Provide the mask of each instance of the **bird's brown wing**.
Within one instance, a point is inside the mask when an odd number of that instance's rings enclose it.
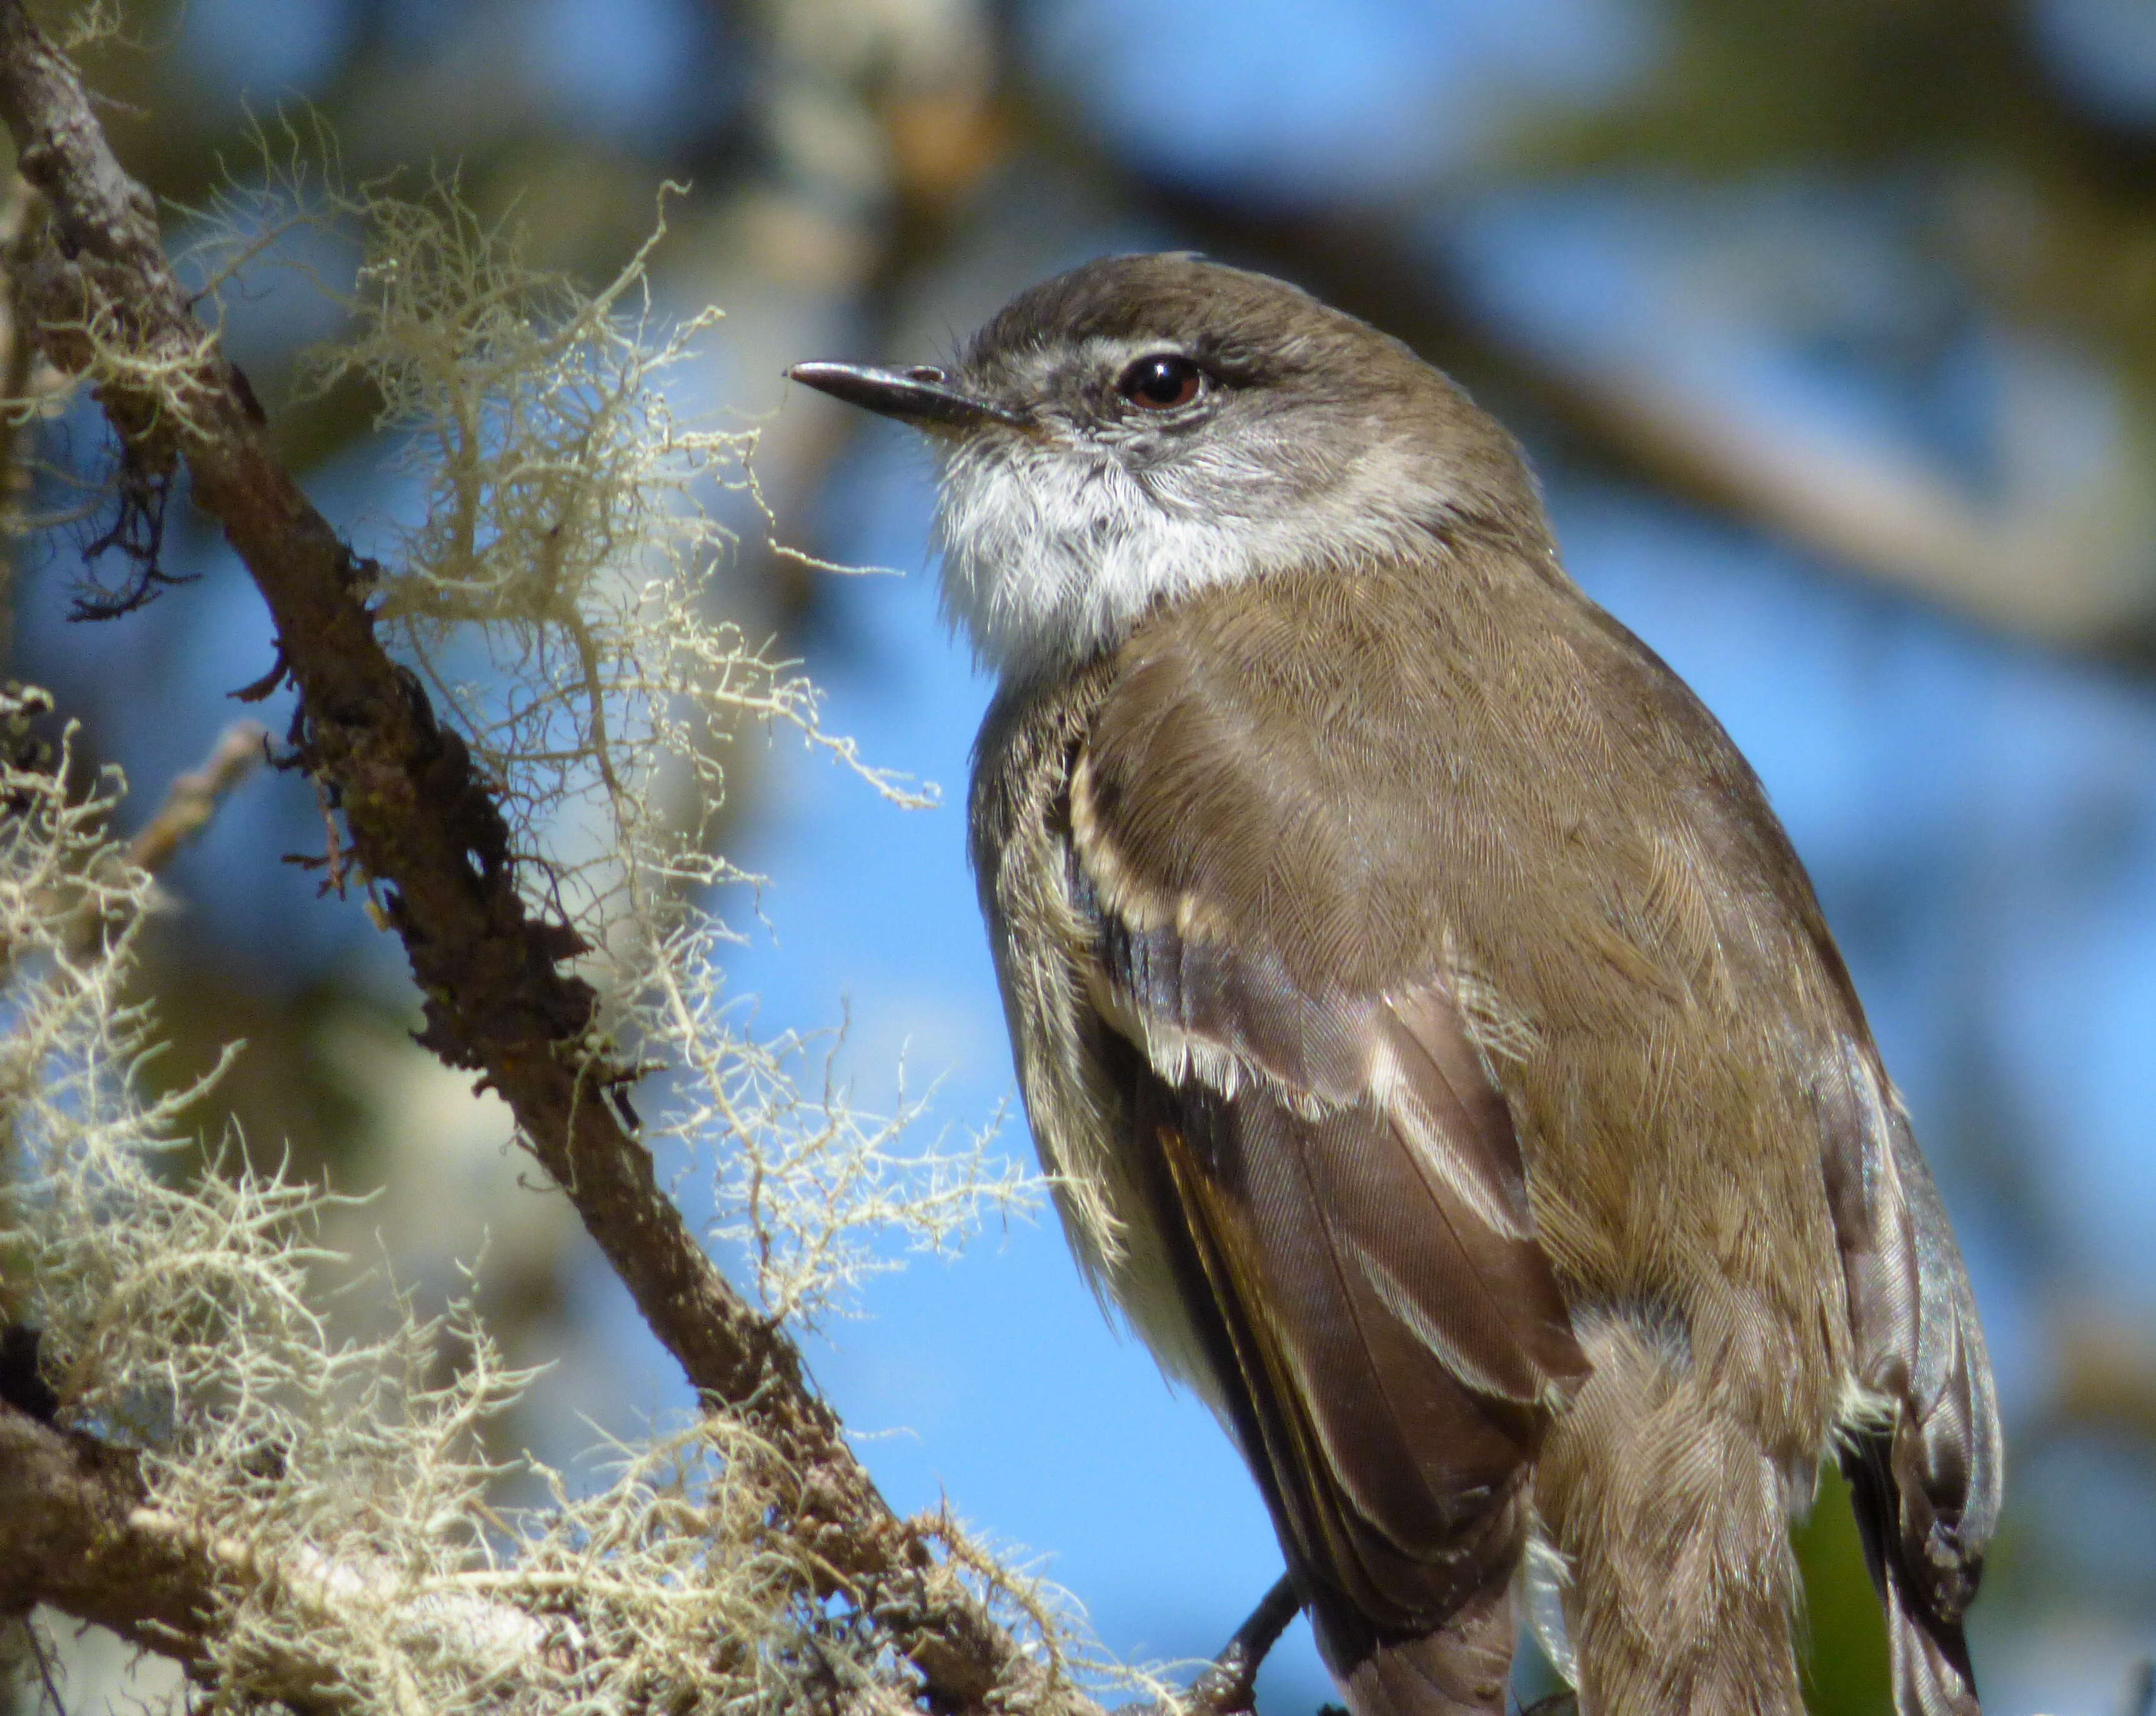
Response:
[[[1865,1396],[1845,1432],[1842,1459],[1873,1579],[1887,1604],[1897,1716],[1974,1716],[1979,1708],[1962,1626],[2000,1505],[2004,1459],[1991,1376],[1964,1266],[1905,1114],[1866,1048],[1854,1044],[1821,1084],[1828,1121],[1827,1179],[1848,1286],[1856,1378]]]
[[[1354,1693],[1358,1673],[1408,1672],[1391,1644],[1430,1638],[1463,1612],[1488,1617],[1503,1647],[1424,1655],[1424,1677],[1466,1677],[1460,1686],[1418,1689],[1416,1708],[1485,1708],[1510,1652],[1502,1590],[1520,1550],[1522,1481],[1550,1419],[1588,1370],[1547,1257],[1536,1240],[1512,1118],[1474,1045],[1449,975],[1402,949],[1397,982],[1336,985],[1295,972],[1252,923],[1247,893],[1173,876],[1131,829],[1175,825],[1178,809],[1156,799],[1192,789],[1188,773],[1084,753],[1070,778],[1070,897],[1094,932],[1083,974],[1122,1113],[1121,1139],[1196,1319],[1216,1390],[1267,1498],[1334,1667]],[[1358,886],[1351,863],[1329,885]]]

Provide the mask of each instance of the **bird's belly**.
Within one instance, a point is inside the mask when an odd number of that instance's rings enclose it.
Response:
[[[1621,1324],[1665,1356],[1673,1374],[1692,1374],[1710,1384],[1719,1410],[1740,1421],[1804,1492],[1846,1395],[1851,1352],[1846,1291],[1823,1173],[1816,1123],[1795,1080],[1721,1056],[1695,1056],[1683,1078],[1640,1057],[1629,1066],[1604,1043],[1573,1052],[1594,1063],[1593,1085],[1559,1067],[1521,1081],[1514,1094],[1538,1239],[1549,1255],[1583,1342],[1599,1324]],[[1569,1089],[1569,1100],[1551,1100],[1547,1092]]]

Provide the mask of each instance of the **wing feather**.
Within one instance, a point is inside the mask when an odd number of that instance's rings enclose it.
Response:
[[[1343,1632],[1428,1633],[1502,1577],[1519,1549],[1521,1484],[1552,1415],[1587,1373],[1550,1265],[1537,1241],[1511,1112],[1479,1061],[1455,995],[1436,971],[1367,994],[1302,984],[1263,938],[1235,936],[1223,905],[1167,897],[1116,843],[1111,818],[1073,816],[1070,894],[1096,931],[1084,984],[1099,1017],[1130,1051],[1111,1060],[1131,1146],[1155,1153],[1156,1223],[1178,1235],[1188,1282],[1207,1300],[1215,1381],[1298,1570]]]
[[[1841,1457],[1874,1583],[1886,1601],[1897,1716],[1977,1716],[1979,1708],[1962,1621],[1980,1581],[1984,1551],[1999,1515],[2003,1483],[2002,1441],[1989,1367],[1968,1277],[1943,1209],[1900,1105],[1869,1054],[1852,1043],[1826,1082],[1827,1178],[1847,1282],[1858,1395],[1851,1404]]]

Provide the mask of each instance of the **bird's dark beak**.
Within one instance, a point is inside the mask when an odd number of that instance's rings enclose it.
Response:
[[[789,378],[870,411],[920,425],[967,429],[991,422],[1019,429],[1030,427],[1029,419],[1000,404],[968,395],[948,385],[943,371],[929,366],[895,370],[832,362],[808,362],[794,365],[786,372]]]

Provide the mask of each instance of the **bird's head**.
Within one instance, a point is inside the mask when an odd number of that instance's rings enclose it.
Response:
[[[1001,310],[949,367],[890,370],[824,362],[796,365],[793,378],[927,431],[943,464],[938,520],[947,605],[984,657],[1009,676],[1054,670],[1118,642],[1147,610],[1218,585],[1286,571],[1427,558],[1460,530],[1542,531],[1540,505],[1514,442],[1449,380],[1397,340],[1281,281],[1179,253],[1102,258],[1033,287]]]

